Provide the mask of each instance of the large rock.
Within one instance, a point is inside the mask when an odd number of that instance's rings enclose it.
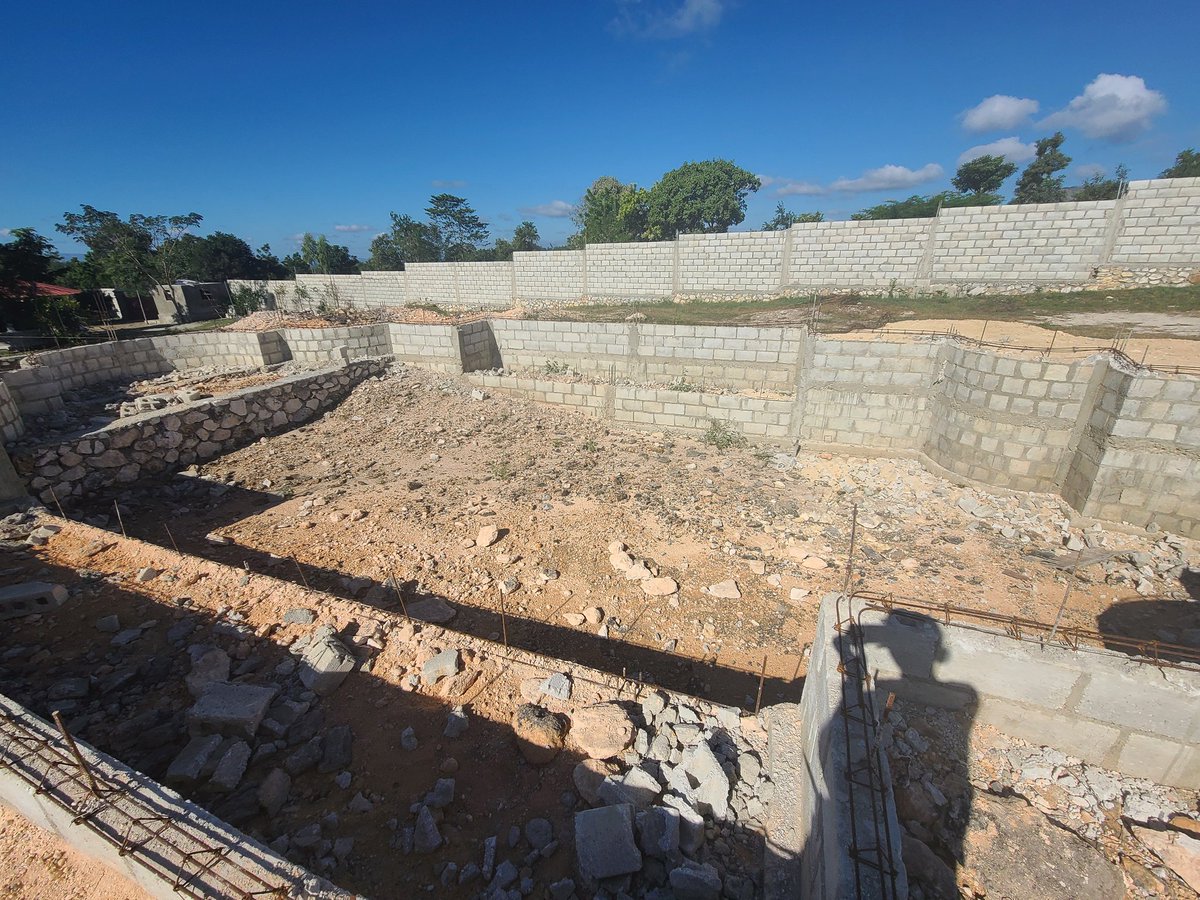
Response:
[[[312,641],[302,655],[299,673],[301,681],[305,687],[322,696],[327,696],[335,691],[340,686],[357,662],[352,652],[333,634],[332,629],[324,628],[318,630]]]
[[[535,765],[543,765],[552,761],[558,754],[564,743],[566,730],[561,719],[556,715],[543,707],[526,703],[517,708],[513,721],[513,728],[520,752],[527,761]]]
[[[1132,830],[1135,836],[1159,857],[1167,867],[1173,871],[1195,891],[1200,893],[1200,840],[1180,831],[1158,831],[1134,824]]]
[[[742,596],[738,585],[733,579],[730,579],[714,584],[708,587],[708,593],[712,596],[719,599],[740,599]]]
[[[291,778],[283,769],[275,768],[264,779],[259,788],[257,796],[259,803],[269,816],[275,817],[287,800],[291,786]]]
[[[662,786],[654,776],[639,766],[635,766],[622,775],[607,777],[598,788],[597,793],[600,800],[607,805],[628,804],[638,809],[642,809],[653,804],[662,791]]]
[[[667,577],[659,577],[655,578],[649,578],[641,582],[641,586],[644,593],[649,596],[668,596],[675,593],[678,589],[678,584],[674,579]]]
[[[969,822],[962,843],[963,864],[958,869],[957,880],[960,890],[968,896],[1000,897],[1121,898],[1125,896],[1124,881],[1119,868],[1107,860],[1100,851],[1073,833],[1055,825],[1046,816],[1019,798],[1002,798],[978,792],[972,800]]]
[[[408,604],[406,608],[408,617],[433,624],[445,624],[456,616],[456,609],[438,597],[428,597]]]
[[[582,811],[575,814],[575,840],[579,872],[585,879],[594,880],[633,873],[641,869],[642,858],[634,840],[632,807],[623,804]]]
[[[684,864],[670,872],[669,881],[676,900],[720,900],[722,882],[719,874],[713,865],[686,860]]]
[[[572,716],[570,737],[579,749],[592,759],[606,759],[619,755],[633,743],[635,728],[629,715],[620,705],[613,703],[600,703],[581,709]]]
[[[637,814],[637,826],[640,847],[646,855],[661,859],[673,859],[677,857],[680,847],[680,816],[678,811],[669,807],[655,806]]]
[[[421,676],[422,682],[426,685],[435,684],[439,679],[451,677],[458,673],[460,666],[460,658],[459,651],[455,649],[447,649],[430,658],[422,667]]]
[[[224,650],[210,646],[194,646],[188,649],[191,662],[191,669],[185,680],[188,691],[194,697],[199,697],[209,685],[215,682],[223,682],[228,680],[230,671],[230,658]]]
[[[318,771],[326,774],[340,771],[349,768],[353,757],[353,731],[349,725],[340,725],[330,728],[325,737],[323,752],[321,760],[318,766]]]
[[[586,759],[575,766],[573,773],[573,781],[578,792],[588,804],[596,806],[599,802],[599,788],[609,776],[619,774],[619,767],[614,763],[602,760]]]
[[[208,685],[187,714],[189,728],[195,733],[215,732],[238,735],[250,738],[254,736],[278,689],[273,686],[218,682]]]
[[[443,840],[434,817],[427,806],[421,806],[417,816],[414,834],[414,849],[417,853],[428,854],[438,849],[441,845]]]
[[[223,741],[220,735],[208,735],[193,738],[180,752],[170,764],[164,778],[165,782],[172,785],[188,786],[194,783]]]
[[[209,782],[209,787],[216,791],[226,793],[230,792],[237,788],[248,766],[252,752],[250,746],[245,741],[239,740],[233,743],[221,758]]]
[[[724,820],[728,815],[728,803],[730,787],[728,778],[707,742],[701,741],[691,753],[684,766],[686,773],[693,781],[693,796],[702,811],[711,814],[716,820]]]

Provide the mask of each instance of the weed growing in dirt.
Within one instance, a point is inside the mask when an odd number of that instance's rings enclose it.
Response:
[[[490,469],[492,476],[501,480],[507,480],[512,477],[515,473],[507,460],[501,460],[491,464]]]
[[[555,360],[547,360],[543,367],[544,372],[549,375],[564,375],[571,374],[572,370],[569,364]]]
[[[595,453],[599,451],[599,446],[595,440],[590,438],[582,444],[582,449],[586,452],[591,453]]]
[[[745,437],[727,422],[709,418],[709,426],[702,438],[703,442],[722,450],[743,446],[747,443]]]
[[[696,392],[703,392],[702,386],[688,381],[682,375],[673,379],[667,386],[670,390],[689,393]]]

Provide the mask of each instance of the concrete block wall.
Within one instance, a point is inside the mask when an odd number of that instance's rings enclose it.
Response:
[[[926,218],[918,219],[800,223],[791,227],[791,248],[787,284],[794,287],[866,287],[885,288],[895,281],[899,287],[908,287],[920,281],[923,260],[929,249],[930,230],[937,220]]]
[[[390,355],[392,351],[390,338],[386,325],[367,325],[324,328],[303,328],[281,329],[278,333],[287,344],[293,360],[302,365],[336,363],[343,360]]]
[[[506,308],[511,306],[514,293],[513,282],[513,262],[453,262],[449,263],[412,263],[406,266],[405,275],[407,303],[412,304],[428,303],[437,305]]]
[[[1075,474],[1077,478],[1063,495],[1086,515],[1144,526],[1155,522],[1161,528],[1196,536],[1200,519],[1200,377],[1171,376],[1106,366],[1103,386],[1090,417]]]
[[[793,329],[743,326],[719,327],[625,323],[579,323],[556,321],[498,319],[490,321],[502,366],[516,370],[543,369],[546,363],[562,363],[583,374],[664,382],[681,379],[699,387],[754,388],[792,393],[800,351],[800,332]]]
[[[716,293],[765,294],[779,291],[785,282],[782,277],[787,233],[783,231],[720,233],[718,234],[682,235],[678,238],[679,292],[686,294],[712,294]]]
[[[650,299],[670,297],[676,290],[674,274],[675,268],[675,242],[652,242],[601,244],[589,245],[586,250],[586,294],[591,299],[627,299],[631,298]]]
[[[6,444],[20,438],[25,432],[24,421],[17,403],[13,398],[6,384],[0,380],[0,444]]]
[[[463,371],[462,350],[456,328],[450,325],[419,325],[394,323],[375,327],[385,329],[390,340],[391,352],[397,359],[410,364],[439,371],[458,373]]]
[[[936,373],[939,344],[929,343],[864,342],[815,338],[811,341],[808,359],[802,371],[798,397],[797,440],[813,447],[831,444],[881,451],[912,452],[921,447],[928,425],[927,411],[929,387]]]
[[[914,702],[948,708],[966,708],[974,713],[974,721],[1038,745],[1052,747],[1096,765],[1180,788],[1200,789],[1200,672],[1158,667],[1133,661],[1123,654],[1098,648],[1075,651],[1059,646],[1019,641],[1007,635],[944,623],[906,612],[891,614],[855,603],[867,640],[867,657],[881,695],[891,691]]]
[[[1143,266],[1193,264],[1200,262],[1200,177],[1130,182],[1127,194],[1123,199],[1120,222],[1112,251],[1113,262]]]
[[[942,208],[936,221],[935,240],[931,274],[934,281],[1087,281],[1095,265],[1103,260],[1110,215],[1116,209],[1116,200],[1013,206]]]
[[[564,250],[559,251],[519,252],[513,254],[515,286],[515,299],[521,301],[544,301],[573,302],[582,300],[586,296],[585,281],[585,250]]]
[[[614,393],[612,417],[617,421],[648,428],[672,428],[687,432],[704,433],[714,421],[728,424],[735,431],[752,439],[769,443],[782,443],[788,438],[794,405],[791,400],[773,400],[740,395],[648,389],[629,386],[617,386]]]
[[[1017,490],[1054,491],[1061,488],[1075,451],[1078,425],[1095,364],[1091,359],[1066,363],[1004,357],[982,350],[946,344],[940,357],[939,382],[931,387],[931,413],[923,449],[926,456],[948,471],[985,484]]]
[[[1012,293],[1086,286],[1101,288],[1147,284],[1184,284],[1200,266],[1200,178],[1133,181],[1121,200],[940,209],[936,218],[800,223],[785,232],[746,232],[681,236],[675,241],[591,245],[581,250],[516,253],[511,263],[411,263],[405,272],[375,272],[344,276],[300,275],[295,284],[308,286],[313,297],[307,304],[296,301],[294,283],[266,282],[280,309],[311,308],[322,298],[332,305],[374,308],[422,302],[450,306],[507,308],[515,301],[530,303],[645,300],[672,297],[768,297],[805,289],[915,290],[983,288],[990,292]]]
[[[457,329],[462,370],[466,372],[499,368],[502,363],[490,322],[485,320],[458,326]]]

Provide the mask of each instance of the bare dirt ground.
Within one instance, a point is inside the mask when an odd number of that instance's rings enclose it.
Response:
[[[46,832],[0,805],[0,883],[0,897],[21,900],[144,900],[148,897],[141,888],[72,848],[55,835]]]

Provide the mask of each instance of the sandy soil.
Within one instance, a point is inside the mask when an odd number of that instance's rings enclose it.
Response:
[[[55,835],[44,831],[0,805],[0,873],[0,897],[21,900],[144,900],[149,896],[141,888],[102,865],[76,851]]]

